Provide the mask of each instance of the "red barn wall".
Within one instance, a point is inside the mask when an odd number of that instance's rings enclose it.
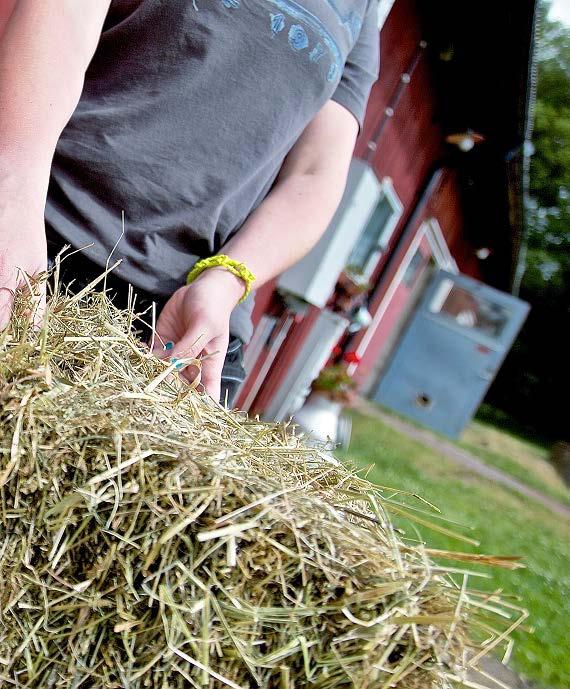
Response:
[[[436,217],[460,269],[476,276],[477,268],[472,248],[467,245],[462,235],[462,213],[459,187],[454,172],[447,171],[411,228],[409,221],[435,164],[444,157],[443,134],[437,122],[437,107],[427,52],[421,44],[422,34],[413,0],[397,0],[381,33],[381,77],[372,89],[363,130],[356,145],[355,156],[369,160],[380,180],[389,177],[404,208],[401,220],[393,235],[389,246],[380,260],[373,277],[379,284],[371,298],[370,309],[372,316],[380,304],[408,244],[425,219]],[[316,310],[313,306],[305,318],[294,324],[251,409],[262,412],[313,325]],[[405,296],[402,292],[396,300],[385,324],[375,332],[355,373],[356,378],[362,385],[366,382],[387,339],[388,322],[395,323],[398,319],[397,309],[405,309]],[[258,303],[255,315],[259,319],[270,299],[270,290],[264,289],[262,295],[263,307]],[[410,73],[410,83],[402,85],[402,76]],[[385,110],[393,107],[393,117],[387,117]],[[356,348],[363,334],[353,340]],[[245,390],[238,400],[243,402]]]

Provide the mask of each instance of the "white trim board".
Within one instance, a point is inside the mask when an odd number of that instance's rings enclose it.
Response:
[[[406,251],[401,262],[368,327],[355,352],[360,356],[364,354],[389,306],[393,297],[402,281],[408,267],[414,255],[425,237],[429,244],[434,258],[439,267],[452,273],[458,274],[458,267],[450,252],[442,232],[441,227],[434,217],[423,222]],[[348,368],[348,373],[352,374],[357,368],[357,364],[351,364]]]
[[[307,337],[291,363],[284,378],[281,380],[277,391],[262,414],[263,420],[283,421],[296,412],[303,404],[310,391],[311,385],[329,358],[333,347],[339,339],[349,323],[347,319],[336,313],[325,309],[320,312]]]

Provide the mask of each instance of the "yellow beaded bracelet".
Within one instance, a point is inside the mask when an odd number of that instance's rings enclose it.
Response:
[[[242,263],[235,260],[226,255],[215,255],[198,261],[187,275],[186,284],[193,282],[201,273],[210,268],[217,267],[222,267],[224,268],[243,281],[245,286],[244,293],[239,302],[240,303],[244,301],[250,293],[255,277],[251,271]]]

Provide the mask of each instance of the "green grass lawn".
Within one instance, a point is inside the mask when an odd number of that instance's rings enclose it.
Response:
[[[344,456],[361,468],[371,467],[367,478],[378,484],[416,493],[438,506],[446,517],[465,525],[461,532],[481,541],[479,551],[491,554],[524,556],[527,568],[518,571],[490,570],[491,579],[473,579],[471,585],[491,590],[499,588],[518,594],[529,611],[534,634],[519,631],[514,634],[517,642],[511,665],[539,686],[551,689],[568,689],[570,685],[570,648],[568,626],[570,615],[570,524],[560,517],[504,488],[465,472],[461,467],[374,419],[355,413],[353,417],[353,435],[350,449]],[[477,551],[473,547],[444,535],[423,528],[420,535],[431,547],[448,550]],[[415,538],[415,529],[404,526],[409,536]],[[408,502],[417,506],[410,497]]]
[[[534,488],[565,504],[570,505],[570,491],[549,460],[549,448],[527,440],[510,432],[499,429],[489,423],[474,420],[468,427],[461,438],[459,445],[489,464],[508,473]]]

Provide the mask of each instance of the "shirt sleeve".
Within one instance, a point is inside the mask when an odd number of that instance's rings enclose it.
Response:
[[[378,0],[370,0],[366,13],[363,20],[359,36],[348,56],[341,79],[331,99],[342,105],[354,115],[358,122],[360,131],[362,127],[367,103],[372,86],[379,76],[380,62],[380,38],[378,26]]]

